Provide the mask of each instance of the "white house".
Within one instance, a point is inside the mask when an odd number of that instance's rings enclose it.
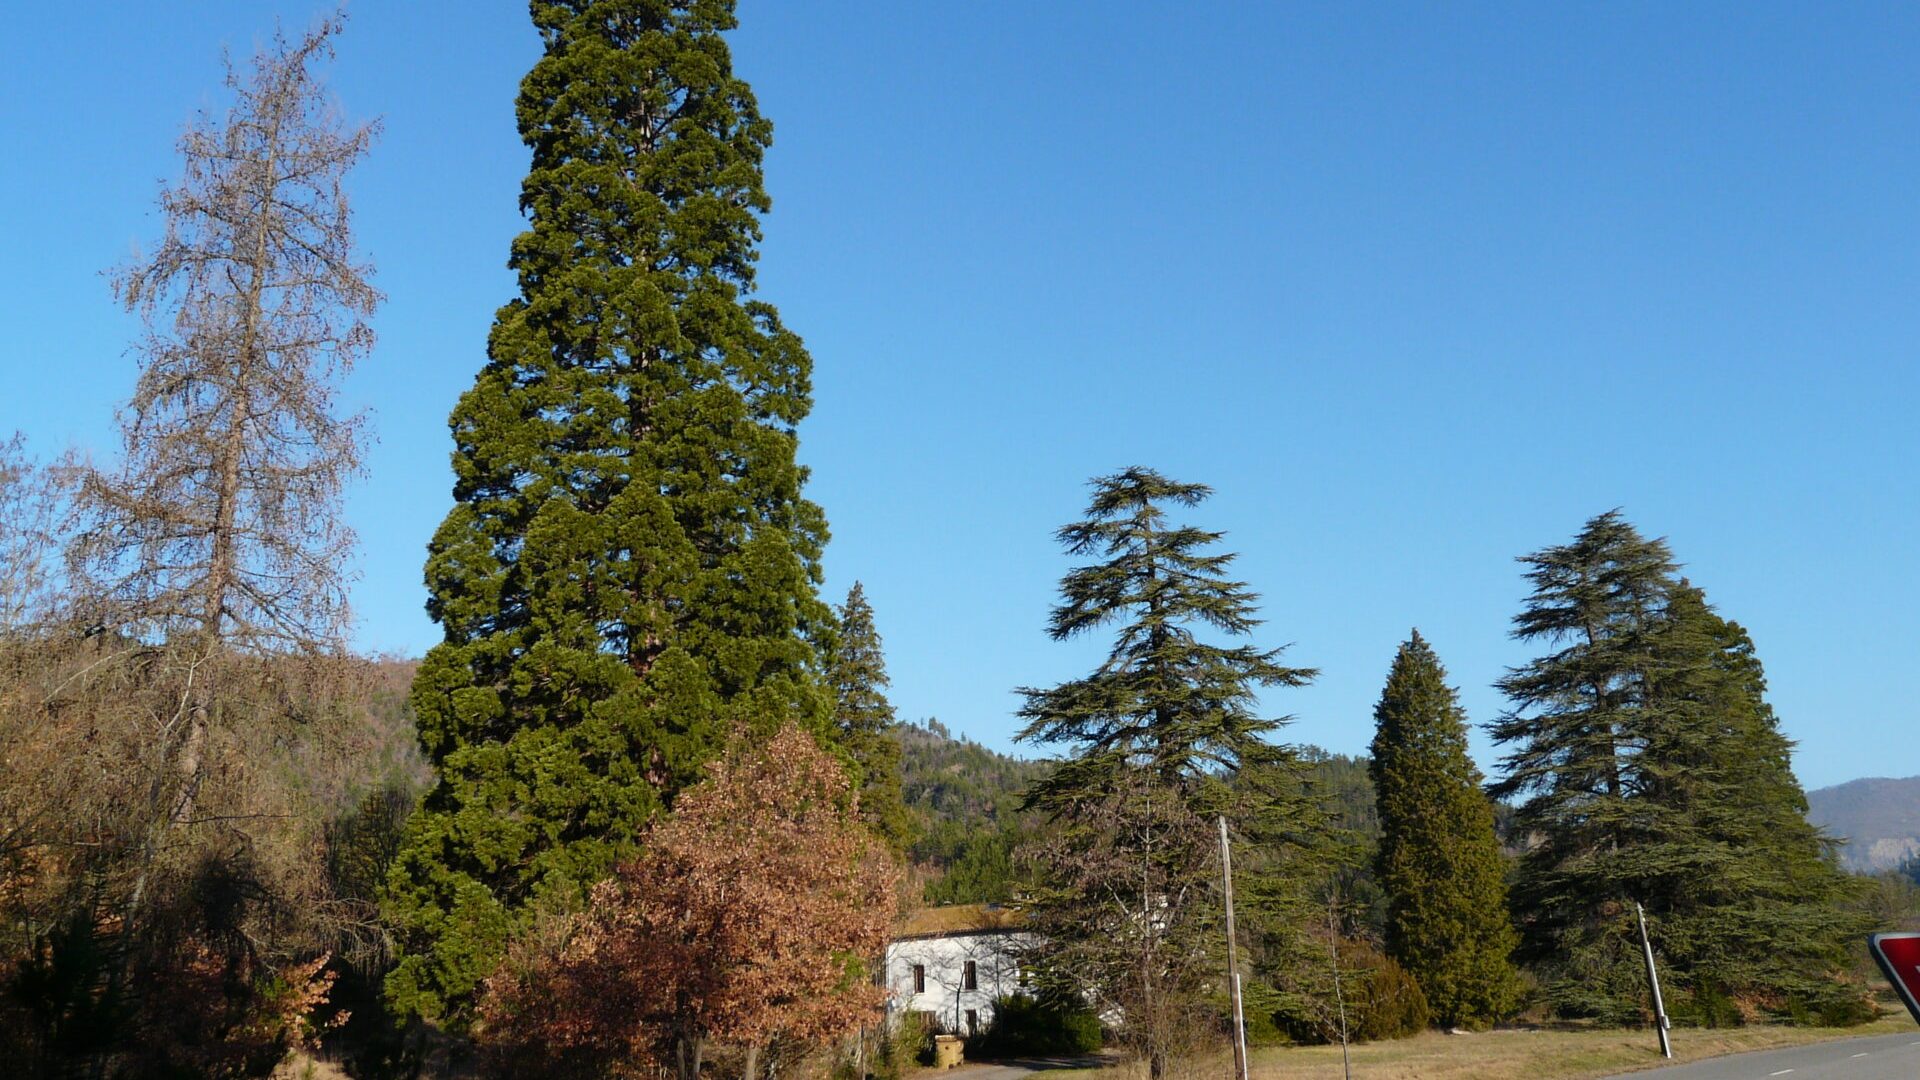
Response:
[[[995,905],[976,904],[925,908],[911,915],[886,949],[884,973],[890,1019],[912,1010],[931,1014],[941,1031],[968,1036],[990,1024],[994,1000],[1027,989],[1017,953],[1031,937],[1020,930],[1018,914]]]

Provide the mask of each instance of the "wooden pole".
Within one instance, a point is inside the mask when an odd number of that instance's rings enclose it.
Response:
[[[1220,840],[1225,904],[1228,972],[1234,1023],[1234,1063],[1238,1080],[1248,1080],[1248,1065],[1241,980],[1237,965],[1237,954],[1230,850],[1226,818],[1222,814],[1217,820]]]
[[[1337,917],[1338,895],[1336,886],[1330,896],[1328,914],[1330,955],[1335,995],[1338,1008],[1339,1030],[1342,1052],[1343,1075],[1347,1080],[1351,1080],[1351,1064],[1349,1052],[1349,1040],[1344,1002],[1344,996],[1337,949],[1339,938]]]
[[[1670,1022],[1665,1012],[1653,954],[1647,930],[1642,906],[1637,901],[1635,906],[1646,969],[1650,984],[1662,1055],[1669,1059],[1673,1057],[1669,1034]]]

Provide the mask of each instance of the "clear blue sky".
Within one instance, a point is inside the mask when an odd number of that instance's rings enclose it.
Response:
[[[1064,562],[1049,534],[1082,506],[1086,477],[1139,462],[1219,490],[1193,521],[1227,530],[1269,618],[1259,637],[1325,673],[1314,687],[1272,695],[1296,739],[1357,753],[1394,646],[1417,624],[1441,652],[1475,722],[1497,713],[1491,682],[1527,653],[1505,635],[1524,590],[1513,556],[1569,537],[1589,515],[1614,506],[1671,544],[1713,602],[1753,630],[1808,786],[1920,771],[1913,679],[1920,552],[1920,8],[1893,4],[1320,4],[743,0],[735,60],[776,125],[761,292],[811,344],[818,397],[802,446],[833,528],[828,592],[863,578],[878,612],[903,717],[933,716],[989,745],[1010,746],[1016,685],[1047,685],[1090,668],[1101,646],[1050,644],[1041,631]],[[385,116],[386,137],[353,182],[361,235],[387,293],[379,348],[346,390],[375,413],[380,441],[348,509],[362,537],[358,644],[417,655],[437,639],[421,608],[423,544],[449,504],[445,416],[478,367],[492,310],[513,294],[504,264],[526,154],[512,128],[515,85],[539,49],[522,3],[356,0],[333,81],[349,114]],[[48,453],[72,446],[108,452],[109,414],[131,387],[130,331],[99,273],[157,235],[156,182],[177,172],[172,140],[194,106],[217,98],[221,44],[245,54],[279,13],[304,26],[318,7],[284,0],[37,4],[13,13],[0,93],[4,398],[0,421]]]

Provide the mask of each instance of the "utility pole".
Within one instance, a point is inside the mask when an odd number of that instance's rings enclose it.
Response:
[[[1220,840],[1225,904],[1228,970],[1234,1025],[1234,1058],[1237,1080],[1248,1080],[1248,1064],[1243,1011],[1241,980],[1237,965],[1237,954],[1230,850],[1226,818],[1222,814],[1217,820]]]
[[[1669,1020],[1665,1012],[1653,953],[1647,930],[1642,906],[1636,901],[1636,912],[1646,968],[1651,990],[1662,1055],[1669,1059],[1673,1057],[1669,1035]]]

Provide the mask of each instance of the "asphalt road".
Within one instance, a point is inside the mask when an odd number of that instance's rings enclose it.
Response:
[[[1849,1080],[1914,1080],[1920,1076],[1920,1029],[1912,1033],[1840,1040],[1785,1049],[1728,1056],[1683,1065],[1626,1074],[1612,1080],[1641,1080],[1648,1077],[1675,1080],[1823,1080],[1834,1077]]]
[[[955,1080],[1045,1080],[1032,1075],[1046,1070],[1068,1068],[1079,1069],[1099,1067],[1117,1063],[1118,1057],[1095,1055],[1025,1058],[986,1062],[971,1062],[938,1075]]]

